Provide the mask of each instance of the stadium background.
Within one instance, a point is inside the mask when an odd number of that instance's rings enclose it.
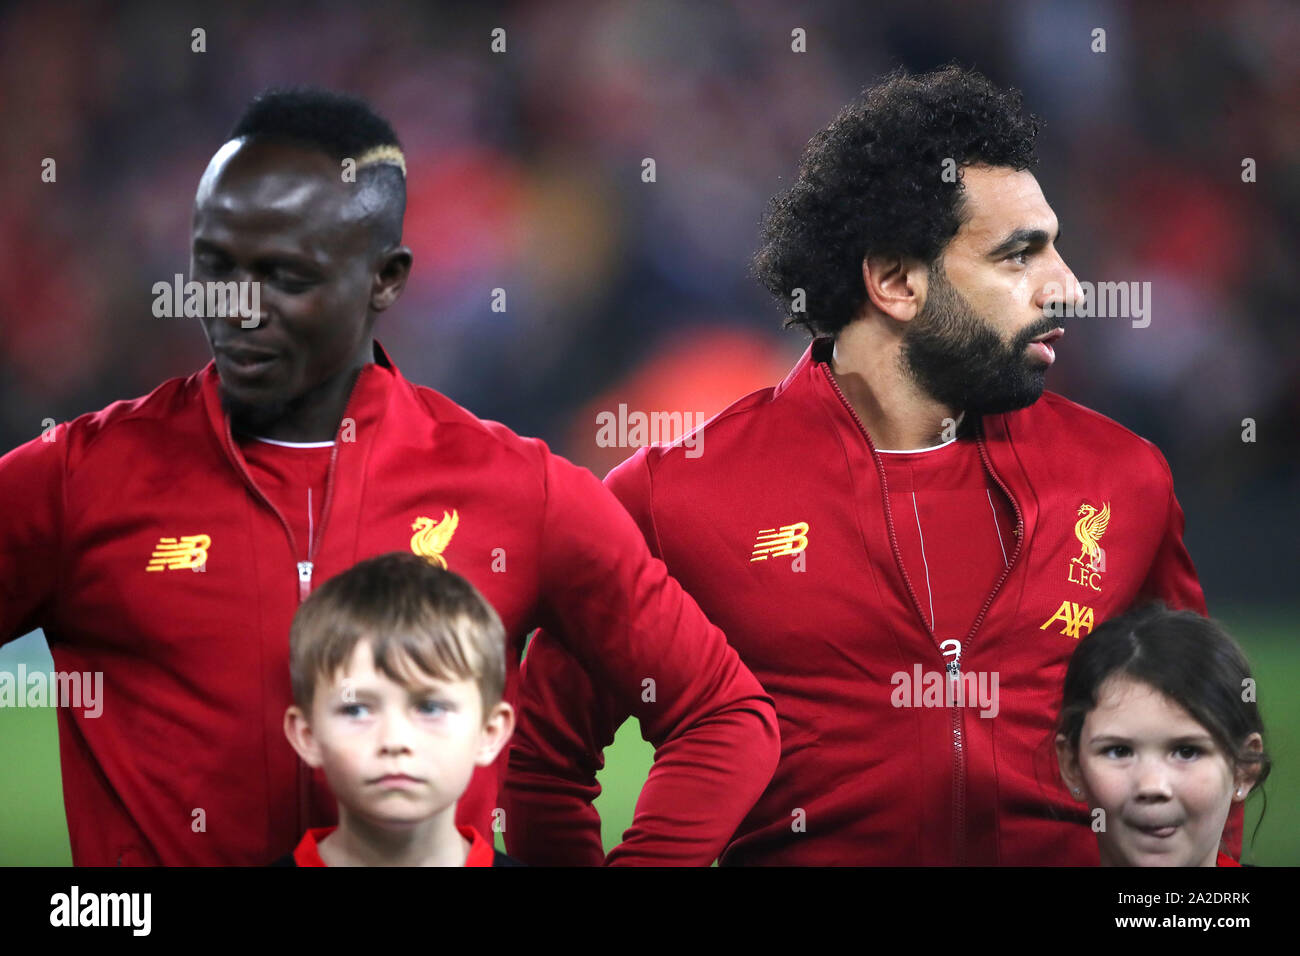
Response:
[[[596,447],[596,412],[629,409],[713,413],[743,393],[778,380],[804,347],[747,273],[765,200],[788,184],[804,142],[865,86],[899,63],[918,71],[955,59],[1021,89],[1045,123],[1038,176],[1063,225],[1062,253],[1081,280],[1152,282],[1152,324],[1137,330],[1125,319],[1074,320],[1048,385],[1156,441],[1170,461],[1187,518],[1186,538],[1211,606],[1253,657],[1274,762],[1267,815],[1245,859],[1263,864],[1300,863],[1300,660],[1296,651],[1297,423],[1300,399],[1294,272],[1300,205],[1300,14],[1288,2],[1023,2],[853,3],[525,2],[446,6],[378,1],[358,5],[23,3],[0,13],[0,172],[0,452],[38,435],[44,419],[64,420],[198,369],[210,358],[196,322],[152,317],[152,285],[187,269],[190,205],[200,172],[250,95],[269,84],[309,82],[360,92],[390,117],[405,144],[410,175],[406,241],[416,252],[413,278],[400,304],[380,318],[376,331],[405,374],[603,474],[631,449]],[[69,863],[53,710],[0,710],[0,863]],[[628,823],[651,753],[630,722],[609,754],[601,802],[607,847]],[[0,669],[51,666],[39,631],[0,650]],[[57,183],[39,180],[42,158],[57,159]],[[491,53],[489,32],[506,29],[507,52]],[[507,312],[490,310],[491,289],[507,289]],[[643,158],[656,159],[657,182],[641,182]],[[1243,158],[1256,160],[1258,182],[1242,182]],[[206,53],[191,52],[193,28],[206,30]],[[791,51],[793,29],[806,30],[806,53]],[[1258,440],[1242,442],[1243,418],[1255,419]],[[1105,29],[1106,52],[1092,52],[1095,27]],[[1261,803],[1250,799],[1248,838]]]

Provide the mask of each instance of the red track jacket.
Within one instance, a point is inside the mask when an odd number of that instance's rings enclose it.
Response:
[[[372,555],[419,548],[412,531],[454,513],[458,520],[441,556],[494,604],[509,636],[506,700],[516,701],[522,638],[537,625],[552,628],[613,696],[642,719],[661,751],[635,824],[609,862],[656,862],[674,857],[679,808],[720,815],[717,826],[733,829],[770,779],[779,751],[772,702],[717,630],[650,554],[630,517],[592,475],[495,423],[481,421],[440,394],[405,380],[376,342],[375,363],[364,366],[350,395],[328,478],[324,517],[311,555],[255,487],[220,407],[216,366],[164,383],[149,395],[83,416],[0,457],[0,643],[43,626],[58,671],[103,672],[103,714],[88,718],[80,708],[58,710],[63,786],[75,864],[263,864],[291,851],[305,830],[335,823],[335,808],[324,782],[299,761],[283,735],[282,720],[290,699],[287,634],[294,611],[313,585]],[[477,771],[459,803],[457,822],[491,834],[494,822],[513,830],[514,820],[494,813],[505,758]],[[736,791],[733,802],[718,806],[707,802],[717,786]]]
[[[1025,410],[983,418],[980,454],[1020,516],[1016,550],[970,632],[941,648],[901,567],[878,454],[815,343],[780,385],[748,395],[702,427],[698,458],[678,446],[643,448],[608,476],[607,483],[635,518],[652,549],[725,634],[777,703],[783,755],[771,784],[733,836],[703,815],[679,841],[684,858],[724,849],[725,864],[1016,865],[1097,864],[1098,852],[1086,811],[1070,799],[1057,775],[1051,733],[1068,657],[1089,629],[1147,595],[1205,614],[1203,597],[1182,539],[1183,520],[1168,467],[1157,448],[1110,420],[1050,392]],[[508,813],[520,825],[506,834],[509,853],[527,863],[600,861],[599,820],[591,805],[601,753],[629,712],[589,682],[578,663],[544,632],[533,641],[524,665],[522,708],[504,791]],[[984,719],[976,706],[894,706],[895,674],[942,673],[954,661],[962,674],[999,673],[1000,710]],[[1103,536],[1104,571],[1077,560],[1084,549],[1075,529],[1083,503],[1111,510]],[[1241,813],[1238,804],[1227,826],[1232,851],[1240,851]],[[758,533],[784,528],[785,552]]]

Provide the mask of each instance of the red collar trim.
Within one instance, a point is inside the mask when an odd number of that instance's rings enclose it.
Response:
[[[362,367],[353,388],[345,415],[355,409],[362,409],[386,393],[390,385],[401,378],[401,372],[378,340],[373,340],[373,361]],[[220,379],[213,359],[199,373],[201,394],[209,422],[221,446],[227,447],[228,424],[220,400]]]
[[[321,857],[319,851],[319,843],[331,834],[338,827],[333,826],[320,828],[309,829],[293,852],[294,863],[299,867],[323,867],[328,866]]]
[[[495,851],[493,845],[481,836],[472,825],[457,826],[458,832],[466,839],[470,841],[471,845],[464,865],[468,867],[472,866],[483,867],[481,866],[492,867],[495,856]]]
[[[297,867],[327,867],[320,855],[319,844],[338,828],[335,826],[309,829],[293,852],[293,858]],[[468,867],[473,866],[492,866],[495,858],[494,846],[481,836],[472,825],[456,826],[461,836],[470,841],[470,848],[464,865]]]

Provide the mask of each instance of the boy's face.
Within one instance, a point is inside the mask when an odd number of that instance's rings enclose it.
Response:
[[[1081,790],[1077,798],[1105,811],[1104,830],[1098,834],[1102,865],[1124,866],[1214,866],[1230,804],[1250,791],[1249,779],[1234,773],[1230,759],[1207,730],[1180,705],[1147,684],[1117,676],[1103,683],[1096,707],[1085,718],[1075,756],[1058,740],[1058,753],[1067,786]]]
[[[490,765],[514,729],[514,712],[508,703],[499,703],[485,719],[478,687],[473,680],[439,681],[411,667],[412,686],[398,684],[376,670],[370,642],[360,641],[347,664],[331,681],[319,680],[308,720],[297,707],[290,707],[285,719],[286,735],[300,755],[311,767],[322,767],[339,805],[379,826],[415,825],[453,805],[465,790],[476,767]]]

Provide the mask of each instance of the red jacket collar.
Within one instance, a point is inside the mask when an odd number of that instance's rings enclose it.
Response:
[[[346,443],[367,449],[376,429],[368,426],[376,425],[382,420],[390,391],[398,383],[404,380],[399,370],[379,341],[373,340],[374,361],[365,365],[358,375],[345,410],[344,419],[353,419],[356,441]],[[200,387],[207,419],[214,435],[232,463],[238,465],[236,451],[229,427],[228,417],[221,406],[219,387],[220,379],[212,360],[199,373]]]
[[[1024,464],[1011,439],[1010,421],[1013,417],[1031,415],[1036,405],[1016,412],[981,416],[979,420],[977,433],[995,477],[1005,484],[1022,516],[1027,541],[1032,534],[1039,514],[1039,504]],[[773,399],[785,393],[826,404],[843,428],[858,438],[862,437],[855,415],[841,399],[830,369],[832,338],[818,338],[813,341],[786,377],[774,390]],[[878,460],[878,456],[872,444],[872,456]]]
[[[337,826],[308,829],[292,854],[295,864],[299,867],[327,867],[320,854],[318,845],[338,828]],[[456,830],[471,844],[464,866],[491,867],[495,859],[495,850],[492,844],[482,837],[472,825],[457,825]]]

